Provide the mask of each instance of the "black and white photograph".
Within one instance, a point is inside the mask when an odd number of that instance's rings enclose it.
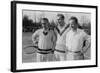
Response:
[[[90,13],[72,12],[64,12],[46,11],[41,11],[23,10],[23,24],[22,47],[22,61],[23,63],[32,62],[42,62],[57,61],[61,61],[78,60],[84,60],[91,59],[91,51],[90,53],[91,47],[91,15]]]
[[[12,16],[12,27],[13,39],[16,39],[16,45],[14,40],[13,42],[12,54],[13,55],[12,58],[13,63],[12,68],[13,66],[12,71],[25,71],[23,70],[29,71],[53,69],[63,69],[72,68],[91,67],[96,67],[97,65],[97,43],[96,38],[97,32],[96,27],[97,29],[97,16],[96,11],[97,7],[95,6],[76,5],[58,4],[47,3],[29,2],[19,2],[15,1],[17,2],[12,2],[12,11],[15,16]],[[14,8],[15,6],[15,10]]]

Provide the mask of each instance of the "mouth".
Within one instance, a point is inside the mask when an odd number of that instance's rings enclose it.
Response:
[[[70,26],[73,28],[74,28],[74,26]]]

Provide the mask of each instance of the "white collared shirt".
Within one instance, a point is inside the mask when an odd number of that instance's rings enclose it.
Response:
[[[75,32],[71,30],[66,34],[66,45],[68,49],[68,50],[73,51],[81,51],[83,47],[83,43],[85,39],[86,41],[88,39],[88,35],[82,30],[81,29],[77,29],[77,31]]]

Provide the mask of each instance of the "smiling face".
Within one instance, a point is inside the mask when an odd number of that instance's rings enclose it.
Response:
[[[61,16],[58,16],[57,18],[57,22],[61,25],[64,21],[63,17],[62,19]]]
[[[78,19],[75,17],[71,17],[69,20],[70,27],[74,30],[76,30],[78,27]]]
[[[62,14],[58,14],[57,17],[57,21],[60,26],[63,26],[64,24],[64,15]]]
[[[42,18],[41,23],[43,28],[47,29],[49,24],[48,21],[49,20],[43,19]]]
[[[72,29],[77,29],[78,25],[75,20],[71,19],[70,18],[69,23]]]

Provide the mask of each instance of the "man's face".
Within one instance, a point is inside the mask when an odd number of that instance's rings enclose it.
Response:
[[[57,16],[57,21],[60,25],[63,24],[64,20],[64,19],[60,17],[62,16]]]
[[[78,25],[77,24],[75,21],[76,20],[71,20],[73,19],[69,20],[69,23],[72,29],[76,29]]]
[[[44,20],[41,20],[42,27],[44,28],[48,28],[48,21]]]

